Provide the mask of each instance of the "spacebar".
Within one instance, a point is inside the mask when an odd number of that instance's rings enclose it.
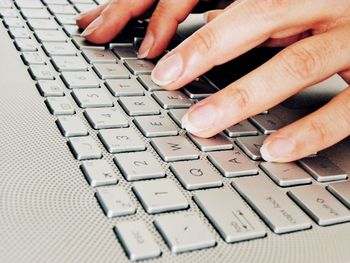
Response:
[[[249,208],[244,204],[243,200],[230,189],[212,189],[214,190],[199,191],[194,194],[194,199],[197,204],[224,239],[228,243],[264,237],[266,234],[265,228]]]

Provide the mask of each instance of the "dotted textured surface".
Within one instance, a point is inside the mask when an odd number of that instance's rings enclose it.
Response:
[[[114,219],[107,219],[95,199],[95,189],[88,186],[79,168],[80,163],[74,159],[55,123],[55,117],[49,114],[46,107],[36,89],[34,82],[30,80],[22,63],[2,27],[0,27],[1,58],[0,71],[3,75],[0,81],[0,213],[0,262],[127,262],[127,258],[116,237],[113,228],[118,221],[143,219],[162,249],[162,257],[151,262],[350,262],[350,224],[342,224],[330,227],[320,227],[314,224],[312,230],[282,235],[275,235],[267,228],[268,235],[266,238],[232,244],[225,243],[201,213],[199,214],[217,240],[217,247],[173,256],[153,225],[154,216],[146,214],[141,206],[137,205],[137,213],[131,216]],[[137,201],[131,191],[132,184],[124,180],[111,160],[113,156],[104,151],[104,157],[114,168],[119,180],[119,184],[127,189],[136,205]],[[348,143],[344,145],[341,152],[335,148],[328,152],[333,159],[349,157]],[[199,211],[191,198],[191,193],[182,190],[190,203],[189,211]],[[235,179],[224,179],[224,186],[232,189],[229,184]],[[173,180],[183,189],[168,169],[167,177]],[[94,131],[90,131],[103,150],[102,144],[98,140]],[[150,146],[148,150],[155,154]],[[350,172],[350,167],[345,168]]]

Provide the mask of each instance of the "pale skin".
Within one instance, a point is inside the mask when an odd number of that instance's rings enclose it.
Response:
[[[215,66],[233,59],[259,45],[276,46],[287,46],[283,51],[255,70],[213,95],[192,106],[183,118],[183,125],[190,132],[201,137],[210,137],[239,122],[274,106],[300,91],[337,73],[349,84],[350,82],[350,0],[238,0],[224,10],[213,10],[206,14],[208,23],[160,60],[151,74],[153,81],[169,90],[179,89]],[[262,156],[266,161],[287,162],[304,157],[333,145],[350,134],[350,88],[339,94],[327,104],[309,115],[277,131],[266,139],[262,148]],[[85,30],[83,34],[89,41],[97,43],[107,42],[117,35],[129,20],[140,15],[154,4],[154,0],[112,0],[96,9],[81,15],[77,18],[78,25]],[[139,58],[155,58],[163,52],[174,34],[179,23],[183,21],[197,4],[199,0],[160,0],[153,14],[144,40],[139,51]]]

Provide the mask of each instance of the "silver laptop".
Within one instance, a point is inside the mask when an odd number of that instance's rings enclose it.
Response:
[[[153,83],[149,77],[155,62],[138,60],[136,54],[138,38],[142,36],[146,25],[144,21],[134,21],[115,39],[107,45],[96,45],[86,42],[80,36],[74,20],[75,15],[98,5],[101,1],[89,0],[0,0],[0,90],[0,262],[126,262],[144,260],[148,262],[350,262],[350,181],[349,142],[346,140],[329,149],[294,163],[280,164],[262,162],[259,150],[264,137],[311,110],[300,107],[302,100],[298,98],[246,120],[209,139],[196,138],[181,128],[181,117],[191,105],[217,91],[221,80],[209,73],[178,91],[166,91]],[[313,90],[327,90],[331,87],[344,85],[335,77]],[[315,95],[307,92],[303,97],[306,102]],[[228,79],[233,70],[222,72]]]

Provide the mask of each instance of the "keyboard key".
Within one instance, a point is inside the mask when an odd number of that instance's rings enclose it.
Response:
[[[173,109],[168,112],[169,115],[175,122],[181,129],[182,127],[182,118],[187,111],[187,109]]]
[[[226,177],[233,177],[250,175],[254,175],[258,174],[258,169],[257,165],[246,157],[243,153],[238,150],[234,150],[230,151],[214,152],[208,155],[209,160],[213,163],[216,168]]]
[[[189,99],[183,94],[179,91],[157,91],[152,94],[152,95],[159,104],[165,109],[187,108],[189,108],[192,104],[191,100]]]
[[[32,19],[30,18],[37,19],[41,19],[43,20],[50,19],[51,16],[49,12],[45,9],[22,9],[21,12],[24,18],[27,19]]]
[[[96,8],[97,5],[93,2],[89,2],[91,3],[84,4],[78,3],[80,4],[75,4],[75,7],[79,13],[87,12],[95,8]]]
[[[73,6],[67,5],[50,5],[49,8],[50,12],[54,14],[55,15],[63,14],[68,15],[76,15],[77,13]]]
[[[112,50],[118,57],[120,59],[137,59],[137,54],[136,50],[134,46],[115,46]]]
[[[280,186],[285,187],[298,185],[307,184],[311,183],[311,177],[302,169],[295,163],[274,163],[264,162],[260,164],[260,168],[276,183]]]
[[[165,116],[161,115],[156,115],[158,116],[147,116],[135,117],[134,121],[136,125],[144,135],[144,136],[149,137],[150,137],[173,136],[178,134],[178,131],[174,124]]]
[[[42,19],[28,19],[28,21],[27,21],[29,26],[33,31],[38,30],[55,30],[55,31],[59,30],[59,25],[55,21],[50,19],[46,20],[45,20],[44,24]]]
[[[45,42],[67,42],[67,38],[65,34],[63,32],[54,30],[36,30],[35,33],[37,40],[42,43]]]
[[[350,181],[345,181],[347,182],[340,182],[331,184],[326,188],[335,196],[344,204],[350,209]]]
[[[81,108],[88,108],[107,107],[111,107],[113,106],[113,102],[110,97],[108,93],[103,89],[98,88],[100,89],[79,89],[73,90],[72,94]]]
[[[187,190],[195,190],[199,189],[215,187],[219,187],[222,185],[222,181],[220,177],[214,169],[204,160],[197,160],[193,161],[187,162],[182,162],[172,163],[170,167],[172,171],[177,178],[181,183]]]
[[[7,17],[3,19],[4,25],[8,28],[24,28],[25,26],[25,24],[24,24],[22,19],[10,17]]]
[[[47,65],[31,65],[29,69],[29,71],[31,75],[34,80],[53,80],[55,79],[55,75]]]
[[[118,100],[123,108],[129,116],[133,116],[152,115],[156,115],[160,113],[160,111],[158,107],[149,97],[145,96],[139,96],[135,97],[122,97]]]
[[[62,88],[60,84],[55,80],[39,80],[37,85],[39,90],[40,94],[45,97],[60,97],[64,96],[64,93]]]
[[[253,160],[260,160],[262,159],[260,151],[260,149],[262,146],[264,139],[265,141],[266,136],[253,136],[255,137],[250,137],[238,138],[236,141],[237,145]]]
[[[159,246],[155,241],[151,232],[147,228],[144,222],[140,220],[136,221],[130,221],[118,222],[115,229],[118,237],[122,244],[130,260],[136,261],[137,260],[142,260],[159,257],[161,253]]]
[[[21,55],[22,59],[23,59],[25,64],[28,65],[44,65],[46,64],[45,60],[41,54],[37,52],[23,52]]]
[[[43,48],[45,52],[48,56],[76,56],[77,52],[75,48],[70,44],[68,43],[57,43],[51,42],[53,43],[45,42],[47,43],[43,43]]]
[[[63,80],[66,84],[68,88],[73,89],[94,88],[99,88],[99,82],[96,78],[92,72],[88,71],[86,72],[63,72],[62,74],[62,78]]]
[[[69,140],[69,144],[71,148],[76,159],[81,160],[95,159],[99,159],[103,156],[102,155],[101,151],[96,143],[92,138],[93,137],[86,136],[84,137],[78,137],[72,138]]]
[[[117,129],[100,130],[99,135],[103,143],[107,149],[111,153],[127,152],[136,151],[142,151],[146,149],[145,143],[139,136],[132,128],[121,128]]]
[[[218,91],[218,90],[209,84],[202,80],[196,80],[198,81],[194,81],[186,85],[183,90],[191,99],[202,99],[207,97],[213,94]]]
[[[151,76],[149,75],[139,75],[138,78],[139,82],[143,85],[145,89],[151,92],[156,91],[163,91],[164,89],[156,84],[151,80]]]
[[[181,136],[174,136],[170,137],[166,137],[154,138],[150,141],[152,145],[164,161],[170,162],[173,161],[194,160],[199,158],[199,154],[189,142],[187,139]]]
[[[106,64],[101,63],[103,64],[96,64],[94,65],[94,69],[98,75],[101,79],[127,79],[130,77],[129,73],[123,65],[119,64],[110,64],[104,63]]]
[[[302,167],[314,177],[317,181],[322,182],[328,182],[338,180],[342,180],[347,178],[347,174],[336,165],[330,160],[328,158],[321,156],[316,156],[309,158],[305,158],[299,161],[300,166]]]
[[[105,46],[104,45],[96,44],[86,41],[87,40],[83,37],[79,36],[74,36],[72,40],[74,44],[77,48],[82,50],[89,49],[95,49],[104,50],[105,48]],[[71,25],[76,25],[76,23],[73,15],[73,21],[71,22],[75,22]]]
[[[87,71],[88,69],[87,65],[80,57],[74,56],[70,56],[66,57],[62,56],[56,56],[58,57],[53,57],[51,60],[53,64],[57,71],[61,72],[66,71]]]
[[[154,65],[152,62],[145,60],[131,59],[127,59],[123,61],[125,61],[125,64],[134,75],[145,74],[151,74],[152,71],[154,67]]]
[[[258,135],[258,131],[256,129],[251,123],[246,120],[243,121],[225,130],[225,133],[230,137],[235,137],[250,136],[254,136]]]
[[[322,226],[326,226],[334,224],[346,222],[350,221],[350,211],[344,206],[331,194],[323,187],[319,185],[310,185],[310,186],[294,189],[288,192],[290,196],[298,205],[304,209],[307,214],[315,220],[318,224]]]
[[[82,32],[82,31],[78,26],[74,25],[62,25],[64,32],[70,37],[80,36]]]
[[[33,52],[38,51],[38,45],[31,39],[16,39],[14,43],[18,51],[26,52],[25,51],[29,52]]]
[[[50,97],[46,99],[46,101],[47,105],[52,115],[72,115],[76,112],[75,111],[70,101],[65,97],[56,97],[58,98],[52,97]]]
[[[86,109],[85,114],[88,120],[94,129],[100,129],[115,128],[128,127],[128,122],[126,118],[124,116],[119,109],[113,108],[97,108],[95,109]]]
[[[114,65],[117,61],[117,60],[116,56],[109,50],[91,49],[83,49],[82,52],[83,55],[88,62],[89,63],[91,64],[96,63],[114,63]]]
[[[8,0],[1,0],[0,3],[0,7],[1,9],[12,8],[13,4],[12,6],[12,1]]]
[[[74,115],[72,116],[62,116],[58,117],[57,123],[63,135],[63,136],[68,137],[83,136],[88,135],[88,132],[86,127],[82,121],[78,116]]]
[[[195,192],[194,199],[196,203],[204,213],[209,220],[214,226],[223,238],[225,242],[230,243],[264,237],[266,234],[265,228],[253,213],[249,210],[244,202],[234,193],[228,189],[210,189],[212,190],[199,191]]]
[[[15,0],[16,4],[19,8],[20,9],[43,9],[44,7],[44,6],[40,1],[28,0]]]
[[[250,120],[254,125],[256,125],[261,132],[266,135],[270,134],[281,128],[287,124],[287,122],[283,121],[280,117],[274,114],[270,113],[268,114],[261,114],[251,117]]]
[[[203,138],[197,137],[191,134],[188,134],[189,137],[200,150],[205,152],[210,151],[224,150],[228,150],[233,148],[233,143],[229,140],[226,137],[226,136],[221,133],[209,138]]]
[[[137,182],[134,183],[133,189],[138,198],[139,198],[147,213],[152,214],[173,211],[177,210],[186,209],[189,205],[186,199],[178,188],[174,182],[168,179],[157,179],[157,180]]]
[[[31,38],[31,34],[30,33],[27,29],[23,28],[17,28],[14,27],[9,29],[9,33],[11,37],[11,38],[16,39],[29,39]]]
[[[144,94],[144,90],[140,84],[134,79],[111,79],[106,81],[106,85],[109,89],[112,94],[117,97],[130,96],[143,96]]]
[[[293,204],[286,194],[275,186],[268,178],[261,176],[254,177],[239,178],[232,183],[233,186],[254,209],[266,223],[275,233],[279,234],[303,230],[310,228],[311,224],[308,219],[297,206]]]
[[[76,25],[75,15],[58,14],[56,15],[55,16],[55,17],[57,21],[60,25]]]
[[[16,10],[12,9],[5,9],[1,8],[0,11],[0,16],[4,18],[9,17],[14,18],[18,18],[19,16],[18,12]]]
[[[160,216],[155,219],[155,224],[173,253],[178,253],[185,252],[212,247],[216,244],[215,239],[212,234],[207,227],[202,221],[197,214],[193,213],[186,213],[182,214],[177,214]]]
[[[125,189],[121,187],[117,186],[111,186],[113,187],[99,188],[97,189],[96,196],[104,211],[106,216],[110,218],[134,214],[137,211],[129,196]]]
[[[93,187],[95,187],[107,185],[112,185],[117,183],[117,180],[113,171],[111,167],[106,160],[96,160],[84,161],[81,166],[81,168],[89,184]]]
[[[133,152],[135,153],[118,154],[114,159],[118,167],[121,171],[124,177],[129,181],[158,178],[165,177],[165,171],[155,157],[151,153],[147,152]]]

